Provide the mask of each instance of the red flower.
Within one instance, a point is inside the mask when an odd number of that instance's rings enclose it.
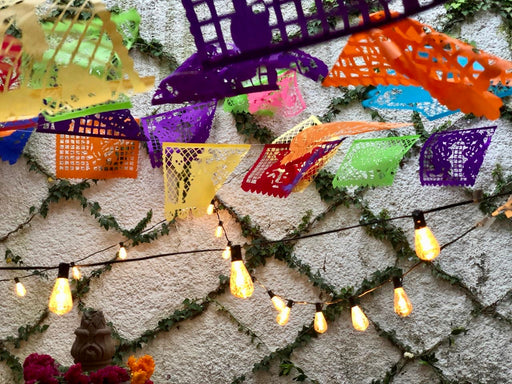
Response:
[[[81,363],[77,363],[77,364],[71,366],[65,374],[64,373],[64,378],[68,384],[89,384],[90,380],[88,376],[82,374],[82,370]]]
[[[58,384],[58,381],[56,377],[60,376],[55,360],[48,355],[40,355],[36,353],[33,353],[26,358],[23,365],[23,373],[25,381],[25,384]]]

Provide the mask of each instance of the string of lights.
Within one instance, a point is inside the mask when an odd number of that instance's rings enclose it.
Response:
[[[278,324],[285,325],[288,321],[293,305],[315,305],[314,330],[319,333],[327,331],[327,324],[323,311],[324,306],[333,305],[348,301],[351,310],[353,326],[356,330],[364,331],[369,325],[368,319],[358,304],[359,299],[393,281],[394,286],[394,310],[399,316],[406,317],[412,312],[412,306],[403,288],[403,278],[424,262],[430,262],[438,256],[441,250],[449,246],[462,238],[478,227],[483,225],[483,221],[479,222],[446,244],[440,247],[431,231],[426,225],[424,213],[436,212],[507,195],[503,193],[489,196],[484,199],[476,199],[463,201],[433,208],[423,211],[416,210],[410,215],[404,215],[365,222],[355,225],[290,238],[277,241],[268,241],[267,244],[286,241],[295,241],[342,231],[388,221],[407,218],[413,218],[415,230],[415,250],[420,261],[416,263],[400,276],[395,276],[372,288],[348,299],[342,298],[333,301],[317,302],[290,299],[276,294],[255,277],[251,276],[244,264],[240,245],[233,245],[229,238],[225,229],[218,210],[213,199],[207,210],[209,216],[215,212],[219,221],[215,232],[216,238],[224,236],[227,242],[226,248],[199,249],[151,255],[135,258],[128,258],[124,244],[119,242],[119,250],[115,259],[90,263],[82,262],[96,254],[113,249],[116,245],[109,246],[70,263],[61,263],[57,266],[16,266],[0,267],[0,270],[35,270],[32,274],[14,278],[16,295],[21,296],[26,296],[26,290],[19,279],[36,275],[43,271],[58,269],[58,275],[49,302],[49,310],[60,315],[70,312],[73,306],[71,292],[69,285],[69,270],[72,269],[74,279],[78,280],[82,277],[77,267],[94,267],[131,262],[138,262],[153,259],[172,256],[208,252],[221,252],[224,259],[231,259],[230,290],[233,295],[240,298],[248,298],[254,293],[254,281],[267,292],[278,313],[276,320]],[[147,232],[164,223],[164,219],[141,233]],[[14,279],[3,279],[2,281],[11,281]]]

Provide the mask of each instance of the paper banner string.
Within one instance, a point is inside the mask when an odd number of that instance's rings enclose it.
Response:
[[[383,138],[354,140],[351,146],[341,164],[333,180],[333,186],[336,188],[351,186],[387,186],[393,183],[395,172],[403,156],[414,144],[418,140],[420,136],[415,136],[389,137]]]
[[[17,130],[11,133],[10,135],[2,137],[0,135],[0,158],[4,161],[8,161],[11,165],[17,162],[23,151],[25,146],[33,131],[33,128],[27,129]]]
[[[249,113],[249,107],[248,96],[249,95],[245,94],[235,96],[226,98],[223,103],[223,108],[225,112],[230,113]]]
[[[162,143],[166,142],[185,143],[204,143],[208,139],[216,108],[216,101],[212,101],[205,103],[200,103],[155,115],[141,118],[141,123],[145,134],[148,139],[148,149],[151,163],[153,168],[161,167],[163,155],[162,150]]]
[[[302,46],[313,44],[372,28],[422,11],[443,3],[446,0],[428,0],[424,1],[414,0],[402,0],[403,14],[391,14],[387,0],[374,1],[364,0],[355,1],[337,0],[326,2],[319,0],[310,3],[299,0],[257,0],[248,5],[246,0],[233,0],[232,5],[220,0],[182,0],[201,61],[208,61],[214,64],[224,65],[230,62],[257,58],[271,53],[285,51]],[[207,53],[209,44],[217,44],[222,51],[214,58]],[[384,10],[385,17],[378,20],[369,18],[370,9],[377,10]],[[236,53],[229,49],[232,43],[241,49]],[[351,16],[361,14],[362,23]]]
[[[59,178],[98,179],[121,178],[137,178],[137,172],[139,145],[138,141],[70,135],[62,135],[58,134],[56,138],[56,176]]]
[[[75,1],[70,1],[66,4],[59,0],[50,1],[40,0],[28,0],[21,2],[11,2],[9,6],[0,9],[0,21],[4,22],[4,31],[11,27],[19,30],[21,34],[23,63],[20,69],[19,86],[0,93],[0,104],[7,107],[0,110],[0,120],[5,121],[21,116],[34,116],[44,110],[51,114],[115,100],[123,93],[146,91],[154,84],[154,77],[140,78],[133,69],[133,61],[122,43],[122,39],[103,4],[96,0],[86,0],[79,6],[74,6]],[[0,39],[3,45],[5,38],[4,32],[0,32]],[[6,77],[6,83],[10,83],[12,79]],[[50,24],[41,23],[41,19]]]
[[[266,144],[259,157],[251,169],[246,175],[241,186],[244,191],[265,194],[271,196],[283,198],[288,196],[300,182],[302,178],[306,177],[304,188],[325,163],[322,159],[333,150],[337,149],[342,140],[338,140],[330,142],[323,143],[315,148],[311,152],[292,162],[281,164],[281,160],[289,151],[289,144]]]
[[[16,130],[19,130],[31,128],[36,128],[38,120],[38,119],[39,118],[35,117],[34,118],[22,120],[13,121],[5,122],[0,123],[0,135],[3,133],[7,133],[9,134]]]
[[[19,74],[19,70],[21,62],[21,41],[12,36],[5,34],[1,43],[0,54],[0,92],[3,92],[9,89],[16,87]]]
[[[422,85],[434,98],[451,110],[460,110],[467,114],[472,113],[477,116],[484,116],[489,119],[497,119],[500,114],[499,109],[502,105],[501,99],[488,91],[490,85],[499,83],[508,86],[512,79],[512,63],[478,50],[472,46],[435,31],[431,27],[410,19],[406,19],[381,28],[351,36],[336,63],[322,84],[326,86],[371,85]],[[382,13],[372,14],[373,18],[385,17]]]
[[[422,185],[453,186],[473,186],[484,158],[485,154],[497,126],[486,127],[461,130],[438,132],[431,135],[422,148],[420,155],[420,180]]]
[[[277,85],[280,89],[273,91],[257,92],[248,94],[249,113],[254,114],[262,110],[268,111],[284,117],[292,117],[298,115],[307,107],[303,99],[297,84],[297,79],[295,71],[290,70],[278,75]]]
[[[296,135],[290,143],[290,152],[282,159],[282,163],[293,161],[302,156],[312,151],[315,146],[323,142],[333,140],[347,136],[373,131],[394,129],[411,125],[411,123],[390,123],[354,121],[355,122],[334,122],[320,125],[312,129],[306,129]]]
[[[278,89],[277,82],[278,69],[292,69],[315,81],[322,79],[327,75],[328,68],[322,61],[300,50],[287,52],[265,56],[257,60],[252,60],[223,67],[211,68],[203,68],[200,57],[197,53],[193,54],[178,68],[160,83],[152,99],[152,104],[179,103],[190,101],[208,101],[214,99],[218,100],[237,95]],[[219,47],[209,46],[209,55],[214,56],[219,54]]]
[[[290,143],[295,136],[304,130],[317,125],[321,125],[322,123],[316,116],[312,115],[309,118],[301,122],[278,137],[272,142],[273,144],[284,143]]]
[[[145,141],[146,139],[142,133],[138,124],[128,109],[124,109],[114,111],[106,112],[55,122],[49,122],[45,120],[44,116],[40,115],[38,123],[37,132],[74,135],[94,137],[113,138],[120,139]]]
[[[495,210],[492,214],[492,216],[496,216],[501,213],[504,213],[507,218],[512,218],[512,194],[508,199],[506,203]]]
[[[215,194],[227,178],[234,170],[250,148],[250,145],[214,144],[195,144],[163,143],[163,163],[165,191],[165,211],[166,219],[170,221],[177,217],[184,218],[191,214],[195,216],[201,216],[205,214],[207,208]]]

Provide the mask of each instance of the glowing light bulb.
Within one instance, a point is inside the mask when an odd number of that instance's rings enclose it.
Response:
[[[123,242],[119,243],[120,249],[119,247],[118,255],[119,259],[123,260],[127,258],[127,252],[126,247],[125,249]]]
[[[281,311],[285,308],[285,303],[280,297],[275,295],[271,290],[266,291],[269,295],[273,304],[275,309],[280,312]]]
[[[288,322],[292,306],[293,306],[293,302],[292,300],[288,300],[287,304],[281,312],[277,315],[276,320],[277,323],[282,326],[286,325]]]
[[[60,263],[58,275],[49,300],[49,310],[54,313],[58,315],[62,315],[67,313],[71,310],[73,305],[71,293],[68,280],[69,274],[69,264],[64,263]]]
[[[208,205],[207,210],[208,211],[206,211],[208,215],[212,215],[214,212],[215,208],[213,200],[212,200],[210,204]]]
[[[323,333],[327,331],[327,323],[324,315],[322,311],[322,304],[320,303],[316,303],[316,309],[314,321],[314,330],[318,333]]]
[[[394,310],[399,316],[404,317],[408,316],[412,312],[413,308],[411,303],[402,285],[402,279],[398,277],[393,277],[394,289]]]
[[[231,257],[231,247],[232,243],[230,242],[229,241],[225,249],[222,253],[222,258],[226,260],[230,259]]]
[[[364,331],[368,328],[369,324],[369,320],[368,319],[362,310],[358,305],[357,306],[355,302],[352,298],[350,299],[351,313],[353,328],[359,331]]]
[[[252,294],[254,290],[254,287],[252,279],[243,262],[242,258],[241,249],[240,245],[236,245],[231,248],[231,265],[230,286],[230,290],[232,294],[236,297],[243,298],[249,298]]]
[[[78,280],[82,279],[81,278],[81,273],[78,267],[74,265],[72,267],[72,275],[73,279]]]
[[[16,295],[20,297],[24,297],[26,294],[26,290],[24,286],[19,280],[17,277],[14,279],[15,283],[15,289]]]
[[[222,237],[223,233],[223,229],[222,225],[223,225],[222,221],[219,221],[219,223],[217,227],[215,232],[215,236],[218,238]]]
[[[417,255],[419,259],[426,261],[432,261],[439,255],[440,251],[440,247],[435,237],[430,229],[426,225],[426,224],[423,212],[417,210],[412,213],[414,222],[415,234],[415,250]]]

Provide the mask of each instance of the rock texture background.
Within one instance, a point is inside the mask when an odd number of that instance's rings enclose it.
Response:
[[[275,323],[275,313],[265,291],[257,285],[250,300],[235,299],[227,291],[216,298],[202,314],[178,324],[140,346],[133,355],[152,354],[156,364],[153,381],[158,384],[230,383],[234,381],[250,383],[289,383],[303,372],[308,382],[328,383],[512,383],[512,298],[511,223],[501,220],[476,230],[443,251],[434,264],[459,282],[447,281],[423,264],[405,277],[404,286],[415,308],[410,317],[403,319],[393,313],[391,284],[361,298],[361,304],[373,324],[363,334],[352,329],[348,308],[330,325],[327,332],[296,348],[288,359],[295,367],[287,374],[279,358],[271,360],[268,370],[253,370],[254,365],[276,350],[289,346],[314,317],[314,306],[294,305],[289,323],[284,328]],[[184,299],[202,299],[218,287],[220,275],[229,275],[229,263],[213,252],[118,265],[91,282],[89,292],[82,298],[86,307],[101,309],[123,339],[134,340],[182,307]],[[29,265],[51,265],[76,259],[124,240],[119,232],[102,230],[95,219],[74,200],[51,204],[47,218],[36,216],[30,224],[0,243],[0,255],[9,248]],[[17,348],[7,338],[17,336],[19,327],[36,323],[46,308],[54,277],[51,272],[49,280],[33,277],[22,280],[29,291],[25,299],[14,296],[12,282],[0,282],[0,346],[21,361],[32,352],[50,354],[63,365],[73,364],[70,351],[81,316],[77,308],[62,317],[51,314],[42,322],[49,329],[32,335]],[[389,243],[372,238],[362,228],[298,241],[293,254],[338,290],[350,286],[357,290],[373,273],[397,265],[406,269],[416,261],[398,259]],[[248,215],[268,239],[280,239],[299,225],[309,209],[313,218],[327,210],[313,183],[303,192],[281,199],[243,192],[240,183],[262,148],[255,144],[216,196],[241,217]],[[152,169],[145,150],[140,149],[138,178],[101,181],[84,192],[89,201],[100,203],[102,214],[114,216],[122,227],[132,228],[152,209],[154,224],[164,219],[162,169]],[[362,197],[375,214],[386,208],[391,216],[409,214],[415,209],[433,207],[469,199],[464,188],[422,187],[419,180],[418,150],[398,170],[393,186],[370,189]],[[108,0],[107,7],[137,8],[142,17],[140,36],[147,41],[155,38],[180,64],[196,50],[180,1]],[[30,172],[25,158],[12,165],[0,162],[0,237],[27,219],[30,206],[39,206],[53,183],[38,172]],[[218,219],[211,216],[176,221],[166,237],[129,249],[129,258],[201,248],[224,248],[225,242],[212,236]],[[305,276],[272,257],[254,271],[255,276],[276,293],[295,300],[328,301],[328,296]],[[506,59],[512,58],[500,17],[490,13],[479,13],[475,19],[461,24],[460,37],[491,53]],[[262,117],[258,120],[278,135],[313,114],[325,115],[333,97],[343,96],[342,92],[299,77],[299,84],[308,108],[292,119]],[[495,187],[491,173],[499,163],[507,176],[512,171],[512,128],[510,122],[500,118],[497,129],[474,188],[491,194]],[[485,217],[475,204],[427,215],[427,220],[441,244],[447,243]],[[50,173],[55,172],[55,136],[35,133],[25,149]],[[235,143],[252,142],[236,132],[233,117],[218,107],[209,143]],[[355,207],[340,207],[313,225],[312,233],[359,223],[360,211]],[[168,74],[167,64],[132,50],[138,72],[156,76],[157,83]],[[306,49],[332,66],[347,39],[342,39]],[[233,243],[249,243],[234,216],[226,210],[219,212]],[[336,120],[371,120],[370,113],[355,102],[336,115]],[[152,92],[133,97],[133,116],[151,115],[155,109],[150,103]],[[418,16],[419,20],[440,28],[445,10],[440,7]],[[0,384],[16,382],[5,360],[0,363]],[[380,112],[389,121],[410,121],[410,112]],[[335,172],[349,146],[346,142],[326,169]],[[411,219],[397,221],[412,245],[413,232]],[[448,120],[455,121],[460,114],[432,122],[422,120],[429,132]],[[114,257],[115,249],[94,255],[89,261],[102,261]],[[491,126],[489,121],[473,119],[466,126]],[[0,279],[14,279],[16,273],[1,271]],[[395,130],[400,135],[414,133],[412,127]],[[168,104],[158,111],[177,108]],[[363,137],[386,136],[384,132]]]

